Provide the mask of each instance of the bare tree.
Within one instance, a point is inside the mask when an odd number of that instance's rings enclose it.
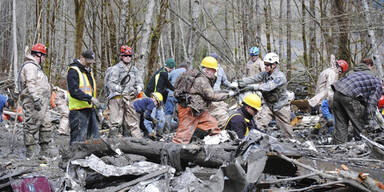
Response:
[[[287,79],[290,80],[291,78],[291,65],[292,61],[291,46],[291,11],[290,0],[286,0],[287,2],[287,8],[286,6],[287,12],[287,23],[286,21],[287,29]]]
[[[155,65],[158,59],[158,54],[157,54],[160,36],[161,36],[161,30],[164,25],[166,21],[165,17],[166,17],[167,10],[168,6],[168,0],[161,0],[160,3],[160,13],[157,17],[157,24],[152,33],[151,38],[151,46],[147,65],[148,67],[147,74],[147,78],[151,77],[151,73],[152,75],[154,73],[156,69]]]
[[[80,56],[82,50],[83,34],[85,22],[84,16],[85,8],[85,1],[81,0],[74,0],[75,5],[76,31],[75,51],[75,53],[76,57]]]
[[[373,57],[374,63],[375,63],[379,73],[380,78],[383,78],[383,72],[381,60],[380,55],[378,51],[378,47],[376,41],[376,37],[374,32],[372,28],[372,17],[369,15],[370,11],[369,12],[369,7],[366,0],[362,0],[361,2],[364,9],[365,19],[367,25],[368,31],[368,36],[370,40],[370,46],[372,47],[373,51]]]
[[[345,6],[346,2],[342,0],[334,0],[334,5],[335,11],[334,11],[337,23],[338,24],[339,34],[338,44],[339,50],[337,58],[345,60],[349,63],[350,63],[350,53],[349,48],[348,29],[347,16],[345,12]]]
[[[150,33],[151,31],[151,26],[153,14],[153,12],[155,4],[155,0],[149,0],[147,4],[146,12],[144,21],[142,29],[142,37],[140,43],[140,48],[137,53],[137,61],[136,59],[137,65],[140,71],[146,71],[146,66],[148,57],[147,56],[148,52],[147,51]]]
[[[307,52],[307,48],[306,31],[306,26],[305,22],[306,16],[305,0],[303,0],[301,1],[302,7],[302,15],[301,19],[302,25],[302,36],[303,48],[303,52],[304,66],[308,68],[309,67],[308,62]]]
[[[272,51],[271,46],[271,36],[272,22],[271,18],[272,20],[270,5],[271,7],[271,0],[264,0],[264,13],[266,28],[266,34],[265,32],[267,43],[267,52],[271,52]]]
[[[315,6],[315,0],[310,0],[310,11],[312,18],[309,27],[309,37],[310,35],[309,43],[309,63],[313,70],[311,71],[315,72],[312,74],[317,74],[316,55],[316,26],[315,19],[316,21]]]
[[[17,82],[18,64],[17,39],[17,32],[16,27],[17,23],[16,16],[16,0],[13,0],[13,4],[12,13],[13,17],[12,19],[13,43],[13,63],[14,69],[13,67],[14,77],[15,87],[18,88]],[[9,75],[11,74],[10,72]]]

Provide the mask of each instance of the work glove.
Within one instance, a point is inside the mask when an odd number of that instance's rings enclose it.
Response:
[[[240,89],[245,87],[247,85],[244,81],[240,79],[241,80],[238,80],[237,84],[238,82],[238,86]]]
[[[228,92],[228,96],[231,97],[237,94],[238,92],[237,91],[229,90]]]
[[[36,111],[40,111],[41,110],[41,106],[42,104],[41,99],[36,99],[38,100],[35,100],[33,104],[34,104],[34,108]]]
[[[103,108],[103,104],[100,102],[99,102],[97,98],[92,97],[91,101],[95,106],[95,107],[99,109],[102,108]]]
[[[141,86],[138,85],[134,88],[136,88],[137,93],[140,93],[142,90]]]
[[[231,84],[230,82],[229,88],[233,89],[237,89],[239,86],[237,82],[232,82]]]
[[[153,118],[152,121],[153,124],[156,125],[157,125],[158,121],[156,118]]]
[[[251,85],[247,85],[241,90],[244,91],[254,91],[259,90],[259,87],[261,87],[257,84],[249,84]]]
[[[306,111],[307,112],[311,110],[311,106],[309,104],[308,100],[304,99],[300,100],[297,100],[291,101],[291,105],[293,105],[297,106],[297,108],[303,111]]]

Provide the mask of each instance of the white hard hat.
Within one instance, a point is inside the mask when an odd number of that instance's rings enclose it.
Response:
[[[272,52],[269,53],[264,56],[264,57],[263,61],[269,63],[275,63],[279,64],[279,57],[276,53]]]

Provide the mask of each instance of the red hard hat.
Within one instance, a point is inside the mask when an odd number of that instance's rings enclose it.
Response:
[[[349,66],[347,62],[344,60],[337,60],[336,63],[337,63],[337,67],[341,67],[343,73],[347,71]]]
[[[40,43],[38,43],[34,45],[33,46],[31,50],[33,52],[41,53],[45,55],[47,54],[47,50],[46,46]]]
[[[378,108],[380,109],[384,107],[384,95],[382,95],[379,100],[378,104]]]
[[[124,46],[121,46],[121,55],[133,55],[133,49],[130,47],[126,45],[122,45]]]

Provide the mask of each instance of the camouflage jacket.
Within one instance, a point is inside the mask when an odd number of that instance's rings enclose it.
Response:
[[[120,62],[108,68],[105,75],[104,84],[105,97],[109,100],[115,96],[123,94],[129,94],[127,95],[136,94],[144,88],[142,77],[139,72],[135,66],[131,65],[125,65],[121,60]]]
[[[261,92],[266,103],[273,111],[277,111],[288,104],[287,88],[287,80],[285,74],[278,69],[280,68],[275,68],[275,70],[270,74],[267,72],[262,72],[254,76],[250,77],[243,78],[243,81],[248,84],[252,84],[261,82],[259,89]]]
[[[49,101],[51,94],[51,87],[49,83],[48,78],[45,74],[40,65],[38,65],[31,55],[26,55],[24,64],[22,65],[20,70],[18,74],[18,79],[20,95],[21,98],[27,97],[32,98],[35,102],[40,100],[41,102],[45,102],[49,103]]]
[[[187,93],[188,101],[187,106],[192,108],[195,112],[200,113],[208,109],[212,101],[220,101],[225,99],[229,97],[227,93],[223,93],[215,92],[212,87],[213,82],[202,72],[200,72],[201,74],[197,76],[188,94]]]

